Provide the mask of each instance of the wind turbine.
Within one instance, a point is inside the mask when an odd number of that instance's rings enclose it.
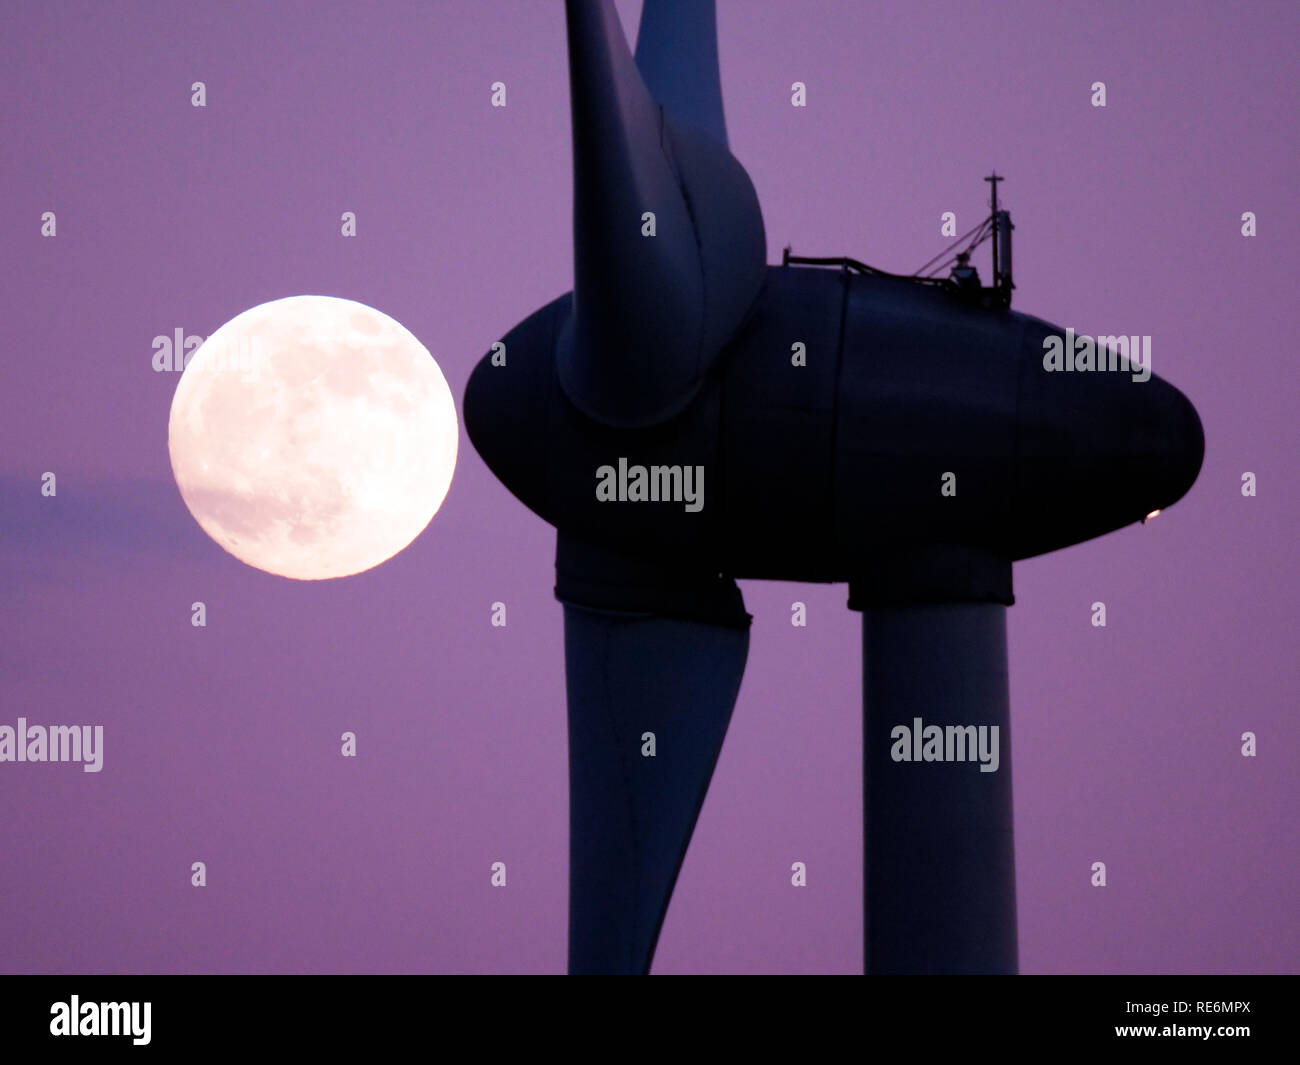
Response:
[[[727,150],[712,0],[645,0],[634,59],[611,0],[567,0],[573,143],[575,288],[520,322],[473,371],[464,398],[465,425],[479,454],[515,496],[557,529],[556,594],[563,604],[570,763],[569,972],[645,973],[734,708],[747,655],[749,623],[736,578],[849,583],[849,607],[863,612],[865,959],[867,972],[1016,972],[1017,964],[1005,613],[1012,597],[1011,563],[1111,532],[1178,501],[1195,481],[1204,454],[1201,424],[1189,400],[1161,379],[1114,372],[1050,372],[1044,346],[1075,339],[1057,326],[1011,310],[1010,216],[996,207],[977,236],[994,240],[994,285],[982,287],[965,250],[948,278],[891,275],[848,259],[786,259],[769,267],[758,198],[742,166]],[[925,723],[972,738],[982,726],[1001,741],[997,771],[959,760],[900,760],[897,728]],[[644,734],[655,733],[656,757],[641,757]]]

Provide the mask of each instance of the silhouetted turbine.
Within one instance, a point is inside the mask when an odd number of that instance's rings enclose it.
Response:
[[[872,972],[1014,972],[1017,966],[1005,631],[1013,561],[1093,538],[1176,502],[1195,481],[1204,451],[1194,408],[1172,385],[1110,372],[1050,373],[1043,366],[1044,341],[1063,329],[908,277],[765,263],[765,238],[757,199],[745,171],[726,149],[712,0],[646,0],[634,62],[610,0],[567,2],[574,155],[575,287],[507,333],[505,365],[485,356],[468,383],[463,409],[471,440],[491,469],[521,501],[558,529],[556,594],[564,604],[570,764],[570,972],[645,972],[725,734],[746,661],[749,623],[736,578],[849,582],[849,607],[863,611],[866,966]],[[922,724],[999,728],[1000,768],[986,773],[970,761],[895,761],[893,728]],[[638,465],[671,500],[638,500]],[[619,468],[617,501],[597,494]],[[655,757],[641,755],[644,733],[655,733]],[[793,344],[805,345],[806,366],[791,361]],[[684,499],[688,487],[701,490],[698,510]],[[941,494],[948,473],[960,489]]]

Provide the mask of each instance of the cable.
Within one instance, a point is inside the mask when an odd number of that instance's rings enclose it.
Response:
[[[966,233],[959,237],[950,245],[920,267],[911,276],[919,275],[938,259],[952,250],[973,234],[977,233],[990,223],[991,216],[982,221]]]
[[[916,276],[923,276],[927,278],[934,277],[940,271],[949,266],[957,261],[957,257],[954,256],[934,268],[924,275],[913,275]]]
[[[864,274],[947,288],[954,287],[950,279],[897,274],[867,265],[857,260],[847,257],[807,257],[790,255],[788,248],[783,257],[783,265],[834,266]]]

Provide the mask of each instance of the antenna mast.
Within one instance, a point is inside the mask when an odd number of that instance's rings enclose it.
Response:
[[[997,186],[999,181],[1004,180],[1002,176],[997,175],[995,170],[989,175],[983,179],[991,184],[991,198],[990,202],[991,212],[994,227],[992,245],[992,271],[994,287],[997,287],[999,279],[999,237],[997,225],[998,215]]]
[[[992,253],[993,287],[998,301],[1004,306],[1010,306],[1011,292],[1015,287],[1012,279],[1011,222],[1009,212],[998,208],[998,182],[1005,179],[994,171],[984,179],[991,184]]]

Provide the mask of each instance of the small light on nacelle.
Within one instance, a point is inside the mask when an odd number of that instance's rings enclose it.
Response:
[[[1143,523],[1157,516],[1161,511],[1160,509],[1156,509],[1147,514],[1142,520],[1142,524]]]

